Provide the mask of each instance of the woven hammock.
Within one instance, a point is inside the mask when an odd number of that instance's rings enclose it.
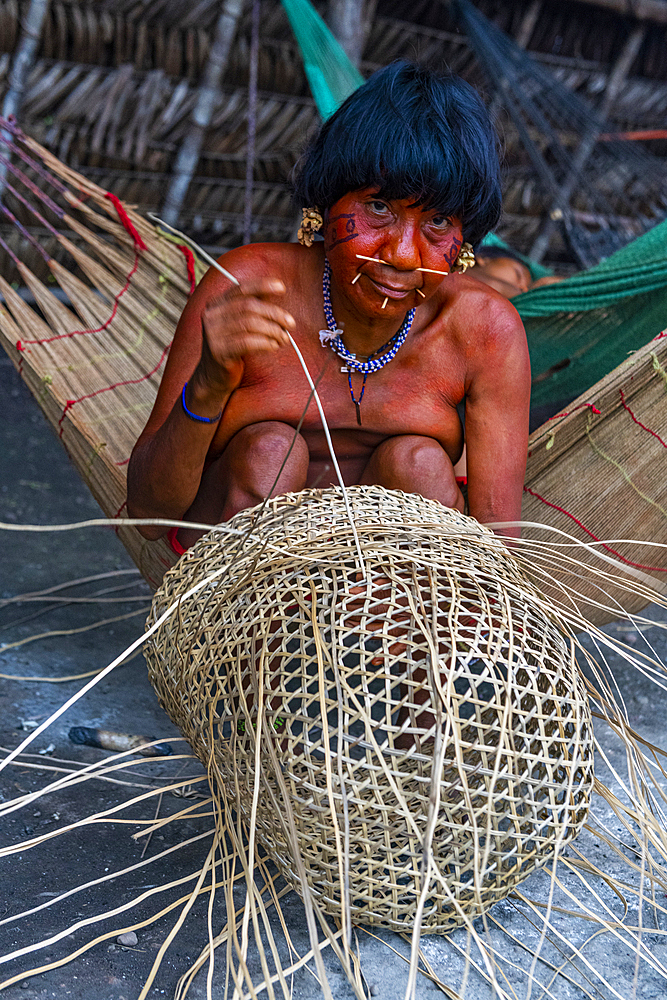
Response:
[[[148,628],[177,606],[146,644],[149,675],[163,706],[250,827],[255,801],[257,838],[290,885],[302,893],[304,876],[316,904],[339,921],[345,908],[352,922],[411,932],[420,911],[423,931],[442,934],[486,911],[573,839],[586,820],[593,782],[591,717],[573,646],[524,577],[503,542],[473,520],[430,500],[377,487],[349,487],[350,516],[339,488],[290,494],[232,517],[223,536],[209,532],[167,574],[153,601]],[[425,851],[432,850],[432,870],[424,872]],[[358,531],[363,566],[357,561],[355,538]],[[345,872],[340,869],[339,852],[345,841]]]
[[[597,265],[564,281],[535,289],[514,297],[512,301],[524,323],[529,345],[533,375],[532,406],[549,408],[556,401],[563,405],[585,391],[665,325],[667,321],[667,221],[663,221]],[[507,243],[490,233],[483,244],[509,249]],[[539,266],[526,257],[522,258],[536,278]]]
[[[195,282],[196,259],[187,247],[177,245],[129,207],[71,169],[8,122],[14,138],[3,213],[15,223],[14,239],[0,245],[14,262],[17,279],[34,294],[36,309],[27,304],[7,281],[1,278],[0,340],[61,439],[72,460],[106,514],[119,520],[118,534],[149,583],[155,588],[176,557],[164,541],[148,542],[132,527],[121,527],[126,497],[126,468],[132,448],[152,407],[175,325]],[[659,588],[666,577],[667,557],[650,543],[667,543],[667,477],[664,472],[667,441],[667,340],[666,336],[643,347],[530,437],[522,517],[545,526],[524,529],[524,536],[564,541],[551,527],[597,546],[602,554],[620,561],[634,584],[638,574]],[[594,580],[581,581],[561,560],[543,580],[537,568],[529,568],[541,588],[573,588],[599,605],[601,592]],[[613,588],[601,607],[590,605],[589,614],[595,623],[616,617]],[[617,597],[628,610],[638,610],[651,600],[650,594]],[[582,557],[598,568],[601,561],[590,551]],[[304,407],[309,397],[304,377]],[[55,294],[59,286],[67,305]]]
[[[0,339],[106,516],[122,518],[126,499],[126,469],[131,450],[151,410],[176,324],[195,281],[193,252],[157,234],[156,228],[85,177],[69,169],[49,152],[3,121],[20,141],[7,182],[2,213],[16,225],[14,245],[0,239],[0,245],[14,262],[19,280],[34,294],[36,308],[30,308],[1,275],[0,288],[6,307],[0,307]],[[155,587],[176,556],[164,541],[148,542],[133,528],[119,528],[119,536],[148,581]],[[55,294],[56,288],[64,292],[68,306]],[[30,268],[17,254],[30,258]]]

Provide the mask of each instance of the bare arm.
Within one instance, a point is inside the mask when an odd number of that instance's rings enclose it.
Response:
[[[219,426],[218,414],[222,415],[232,394],[243,379],[244,357],[250,353],[276,351],[287,342],[286,329],[294,329],[294,319],[287,311],[268,300],[285,294],[285,284],[275,279],[256,279],[244,282],[238,289],[210,270],[188,303],[178,324],[166,369],[152,413],[133,450],[128,469],[128,512],[130,516],[180,519],[190,507],[198,491],[207,455]],[[186,381],[186,407],[198,416],[214,419],[211,423],[197,421],[188,416],[182,404],[182,389]],[[162,526],[140,528],[144,537],[156,539],[166,532]]]
[[[485,309],[481,310],[480,329],[474,332],[480,346],[473,361],[466,402],[466,428],[468,483],[469,513],[483,523],[519,520],[527,455],[530,393],[530,365],[527,345],[521,321],[512,306],[494,296]],[[519,528],[501,530],[503,535],[519,537]]]

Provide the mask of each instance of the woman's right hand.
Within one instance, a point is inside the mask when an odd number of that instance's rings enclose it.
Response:
[[[229,393],[239,386],[243,373],[243,357],[252,353],[272,353],[289,343],[288,331],[294,331],[296,324],[294,316],[271,300],[286,293],[284,282],[277,279],[261,278],[243,283],[230,289],[221,296],[208,300],[202,314],[203,343],[201,357],[195,373],[196,378],[212,388]]]

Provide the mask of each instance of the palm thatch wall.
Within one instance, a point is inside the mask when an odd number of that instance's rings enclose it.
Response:
[[[50,0],[36,61],[30,71],[19,120],[23,128],[85,175],[143,211],[160,211],[172,172],[176,153],[187,131],[220,8],[220,0]],[[572,0],[482,0],[476,5],[572,89],[596,104],[601,103],[628,35],[641,23],[641,42],[607,113],[618,131],[667,128],[667,24],[638,20],[629,7],[626,15]],[[295,226],[287,176],[318,119],[291,31],[279,2],[262,0],[258,76],[259,98],[253,198],[253,240],[291,239]],[[209,247],[222,248],[239,243],[243,226],[250,35],[249,3],[239,22],[213,116],[179,222],[181,227]],[[484,91],[487,85],[465,38],[453,22],[447,3],[430,0],[382,0],[377,6],[365,46],[361,69],[366,74],[396,58],[408,58],[456,72]],[[506,151],[505,216],[501,232],[520,249],[528,248],[548,207],[511,125],[499,116]],[[29,0],[0,0],[0,98],[7,86],[8,74]],[[0,220],[0,234],[11,243],[19,238]],[[659,155],[667,152],[667,142],[654,141],[650,149]],[[2,271],[11,277],[11,265],[2,253]],[[567,251],[556,244],[554,253],[567,259]]]

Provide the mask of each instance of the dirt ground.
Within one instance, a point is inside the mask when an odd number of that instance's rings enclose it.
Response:
[[[19,976],[2,994],[10,1000],[51,997],[79,1000],[135,1000],[181,907],[137,931],[137,945],[125,948],[115,940],[120,930],[165,908],[185,895],[208,850],[211,817],[185,818],[156,830],[149,840],[132,838],[146,819],[171,815],[200,801],[202,769],[183,742],[173,742],[174,758],[160,763],[138,758],[130,769],[114,777],[135,785],[90,781],[47,795],[0,819],[0,955],[44,941],[46,946],[0,966],[0,981]],[[111,528],[90,528],[62,534],[3,531],[0,588],[0,747],[10,751],[82,686],[85,680],[52,681],[101,669],[141,633],[150,595]],[[99,510],[7,359],[0,357],[0,520],[14,524],[56,524],[99,516]],[[20,760],[0,773],[0,802],[42,787],[70,768],[105,760],[107,752],[71,743],[68,733],[75,726],[97,727],[159,739],[180,737],[157,703],[141,655],[113,672],[34,741]],[[590,971],[580,959],[566,966],[570,979],[532,992],[534,998],[633,997],[644,999],[667,996],[665,979],[643,964],[635,978],[635,956],[604,934],[587,943],[585,954],[608,983],[590,985]],[[375,938],[359,930],[358,947],[369,993],[393,1000],[406,992],[408,943],[387,932]],[[665,693],[625,665],[613,666],[633,724],[648,738],[665,745]],[[176,983],[206,943],[206,897],[194,905],[146,996],[173,996]],[[509,900],[494,909],[518,940],[490,935],[508,961],[507,978],[517,997],[526,995],[524,971],[531,961],[520,941],[535,944],[540,930]],[[463,968],[464,934],[451,939],[423,938],[423,950],[435,974],[458,990]],[[2,856],[2,848],[109,810],[143,791],[152,796],[127,810],[12,855]],[[558,932],[544,946],[556,966],[568,960],[568,946],[585,942],[593,932],[586,922],[562,913],[553,918]],[[295,949],[303,954],[309,947],[302,905],[294,892],[282,904]],[[6,599],[99,574],[116,574],[54,592],[46,602],[7,603]],[[581,842],[587,856],[603,867],[617,865],[603,842],[585,833]],[[322,995],[312,971],[302,970],[294,976],[293,995],[304,1000]],[[66,965],[30,977],[29,970],[54,962],[102,934],[111,935]],[[326,952],[326,964],[335,999],[353,996],[334,958]],[[487,1000],[493,989],[473,972],[466,985],[465,1000]],[[175,774],[193,780],[187,797],[158,793]],[[655,953],[667,965],[663,918],[648,933]],[[212,988],[213,1000],[225,997],[225,959],[220,955]],[[602,737],[610,762],[623,774],[623,757],[612,735]],[[47,904],[59,892],[106,877],[54,907]],[[419,976],[416,996],[422,1000],[441,991],[426,978]],[[536,898],[545,898],[549,888],[542,874],[527,880]],[[206,969],[197,978],[188,996],[200,1000],[206,996]],[[78,930],[75,925],[108,910],[116,914]],[[666,636],[654,629],[656,648],[665,659]],[[600,893],[620,913],[622,904],[602,885]],[[217,930],[225,924],[222,900],[213,915]],[[56,630],[67,632],[15,645],[37,634]],[[97,603],[65,603],[72,597],[94,597]],[[614,815],[597,806],[605,821],[618,828]],[[144,892],[146,898],[124,913],[122,907]],[[168,849],[191,838],[192,844],[170,854]],[[665,613],[652,607],[649,616],[661,621]],[[37,907],[42,908],[18,921],[16,914]],[[182,884],[159,893],[160,886],[181,880]],[[109,876],[130,866],[134,869],[113,880]],[[125,619],[87,628],[101,619]]]

